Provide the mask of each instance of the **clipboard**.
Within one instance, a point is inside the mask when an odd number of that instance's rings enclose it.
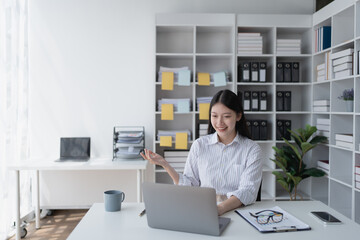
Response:
[[[298,231],[311,230],[311,227],[293,216],[276,205],[275,207],[266,209],[268,210],[283,213],[283,220],[277,223],[271,222],[267,224],[259,224],[255,217],[251,216],[250,213],[254,214],[261,211],[265,209],[241,209],[234,211],[261,233],[287,232],[292,231]]]

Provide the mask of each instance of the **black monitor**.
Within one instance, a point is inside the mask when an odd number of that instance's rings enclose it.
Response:
[[[90,158],[90,138],[88,137],[70,138],[66,137],[68,138],[61,138],[60,141],[60,159],[83,159]]]

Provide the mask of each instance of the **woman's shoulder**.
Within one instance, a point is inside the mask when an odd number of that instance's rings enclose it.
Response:
[[[206,145],[210,143],[211,143],[212,139],[214,138],[214,134],[207,134],[209,135],[205,135],[200,137],[195,140],[193,144],[202,145]]]
[[[259,144],[251,139],[248,138],[243,136],[240,136],[241,140],[245,146],[246,146],[248,150],[257,151],[261,151],[261,148]]]

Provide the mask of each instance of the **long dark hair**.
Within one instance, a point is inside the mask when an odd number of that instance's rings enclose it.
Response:
[[[215,129],[213,127],[211,123],[211,111],[213,106],[217,103],[221,103],[238,114],[241,113],[242,118],[238,121],[236,123],[235,129],[240,135],[246,137],[250,139],[250,134],[246,124],[246,120],[244,114],[243,107],[239,97],[233,92],[229,90],[221,90],[215,94],[211,101],[209,111],[209,115],[208,134],[210,134],[215,133]]]

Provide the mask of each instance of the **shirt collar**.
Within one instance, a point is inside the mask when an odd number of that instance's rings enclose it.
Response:
[[[210,139],[209,143],[210,145],[213,144],[220,143],[220,141],[219,141],[217,133],[215,133],[217,132],[213,133]],[[230,144],[227,145],[230,145],[234,143],[234,142],[239,143],[241,142],[241,136],[237,133],[236,137],[233,140]]]

